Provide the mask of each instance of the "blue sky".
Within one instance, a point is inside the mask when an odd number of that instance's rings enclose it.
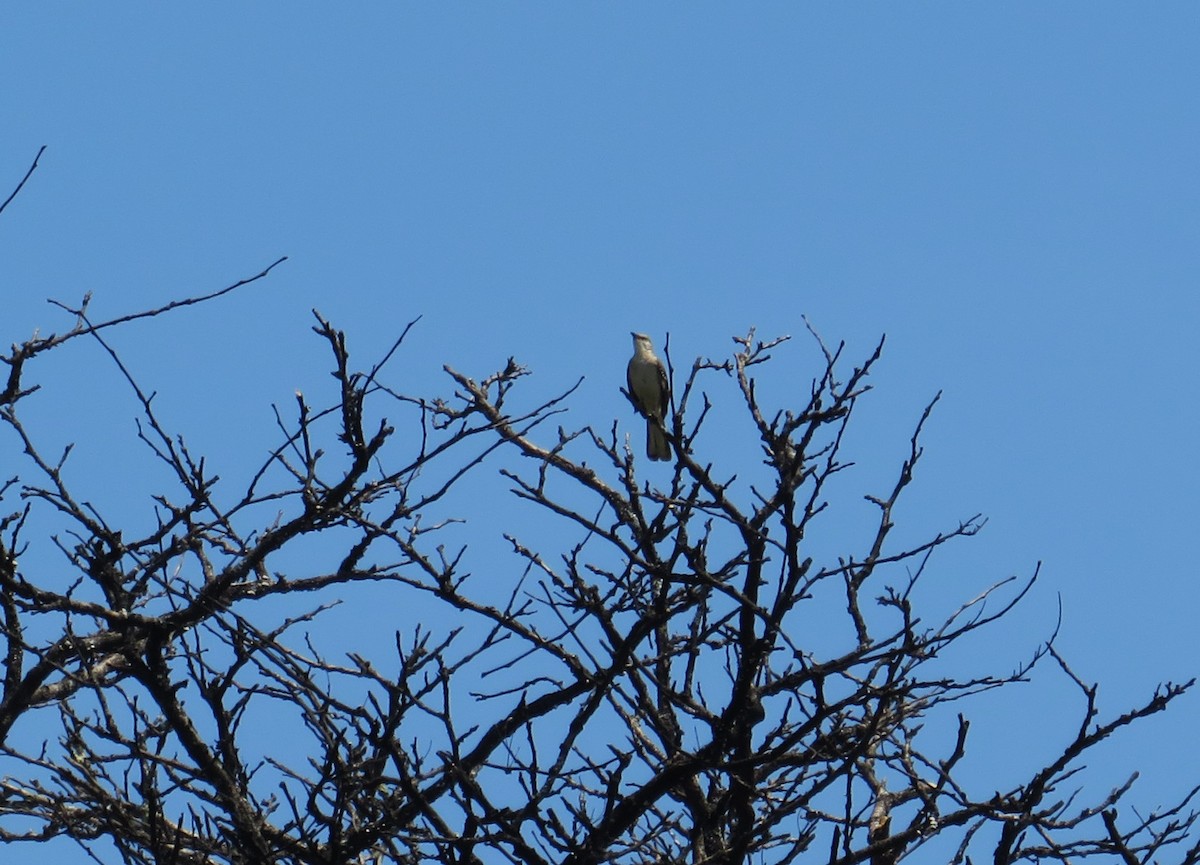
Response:
[[[364,364],[420,314],[401,367],[413,391],[432,392],[445,362],[479,377],[514,355],[533,371],[530,396],[549,396],[585,375],[570,420],[605,427],[629,411],[618,394],[632,329],[670,336],[677,363],[724,353],[746,328],[797,337],[771,379],[778,392],[804,393],[816,359],[801,317],[861,358],[885,332],[888,346],[857,433],[864,491],[890,477],[921,408],[938,389],[946,393],[928,429],[926,464],[900,523],[919,535],[980,511],[990,519],[984,534],[949,554],[944,567],[965,571],[962,592],[1044,561],[1042,583],[1003,646],[983,647],[1007,668],[1050,629],[1060,594],[1065,613],[1060,646],[1084,678],[1102,680],[1102,705],[1115,712],[1165,679],[1184,680],[1196,673],[1194,535],[1199,419],[1194,361],[1200,221],[1200,8],[1188,3],[820,4],[357,4],[353,7],[270,2],[250,4],[5,5],[0,14],[0,193],[7,194],[44,143],[41,168],[0,221],[0,339],[10,342],[71,324],[44,299],[76,300],[87,290],[101,318],[220,288],[289,255],[269,279],[213,305],[114,336],[179,430],[235,468],[247,448],[259,456],[274,439],[269,405],[325,386],[324,355],[309,329],[313,306],[345,329]],[[44,363],[43,427],[105,459],[80,480],[107,489],[146,462],[131,438],[133,404],[93,348],[76,345]],[[1196,781],[1174,758],[1175,737],[1194,727],[1200,706],[1193,696],[1112,757],[1146,766],[1146,802]]]

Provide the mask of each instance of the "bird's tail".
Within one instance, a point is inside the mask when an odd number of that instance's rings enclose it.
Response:
[[[670,447],[663,429],[660,424],[652,418],[647,418],[647,456],[652,460],[661,460],[666,461],[671,459]]]

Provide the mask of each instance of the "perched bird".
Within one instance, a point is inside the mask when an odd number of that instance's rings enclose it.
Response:
[[[637,409],[647,420],[647,456],[652,460],[669,460],[672,454],[664,431],[670,396],[668,378],[664,365],[655,354],[649,335],[639,333],[632,333],[634,352],[627,369],[627,381],[629,394]]]

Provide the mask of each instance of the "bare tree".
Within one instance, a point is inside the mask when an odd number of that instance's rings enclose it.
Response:
[[[446,396],[413,396],[389,376],[387,361],[403,352],[408,327],[377,363],[353,367],[344,334],[318,314],[314,330],[328,351],[335,389],[326,402],[276,409],[280,443],[234,491],[166,423],[107,337],[113,328],[227,294],[268,275],[274,266],[217,292],[111,320],[93,322],[88,303],[57,304],[73,318],[69,330],[12,346],[0,412],[20,474],[0,481],[0,581],[6,666],[0,712],[0,838],[11,843],[71,837],[101,860],[135,863],[590,862],[766,862],[1031,861],[1198,862],[1193,791],[1169,808],[1140,813],[1127,804],[1133,780],[1096,793],[1078,776],[1086,754],[1121,728],[1161,711],[1193,684],[1166,684],[1124,714],[1102,716],[1095,686],[1076,677],[1048,638],[1016,669],[956,677],[942,661],[970,634],[997,626],[1037,578],[999,580],[932,625],[921,621],[913,598],[939,548],[980,529],[975,516],[911,545],[892,542],[893,515],[921,460],[920,434],[937,399],[923,410],[893,483],[867,498],[876,516],[852,553],[829,554],[818,539],[839,518],[830,505],[846,464],[844,436],[884,344],[855,366],[819,341],[823,363],[794,403],[765,406],[755,382],[784,341],[739,337],[728,360],[698,360],[677,381],[667,436],[674,456],[659,482],[645,482],[620,426],[550,429],[572,391],[525,406],[518,386],[528,373],[516,361],[478,381],[449,368]],[[173,482],[145,503],[149,530],[123,527],[73,489],[67,452],[49,455],[19,411],[26,400],[53,398],[32,381],[38,358],[72,340],[92,340],[121,374],[140,405],[139,437]],[[967,712],[980,692],[1016,687],[1043,668],[1078,691],[1079,715],[1042,734],[1059,751],[1048,763],[1012,754],[1023,781],[1002,789],[968,782],[960,770],[972,743]],[[471,580],[452,517],[475,495],[470,475],[498,470],[517,497],[561,526],[553,537],[509,535],[512,557]],[[387,656],[321,649],[319,618],[363,586],[375,597],[440,613],[397,633]],[[708,435],[717,413],[741,413],[752,435],[741,442]],[[751,452],[762,457],[751,482],[730,474]]]

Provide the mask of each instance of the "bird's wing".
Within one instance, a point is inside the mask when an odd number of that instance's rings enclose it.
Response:
[[[664,365],[660,361],[656,364],[660,388],[660,418],[665,426],[668,413],[669,400],[670,398],[668,376]]]

